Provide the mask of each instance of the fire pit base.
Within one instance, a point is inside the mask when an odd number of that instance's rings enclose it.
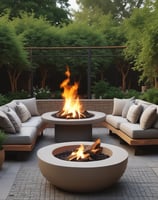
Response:
[[[55,126],[55,142],[60,142],[79,141],[92,141],[92,128],[93,124],[104,121],[106,116],[105,113],[94,111],[86,111],[88,112],[93,116],[89,118],[77,119],[66,119],[54,117],[54,115],[58,112],[56,111],[52,111],[54,112],[49,112],[45,113],[42,115],[42,119],[47,122],[53,123]]]
[[[56,123],[55,128],[55,142],[61,142],[78,141],[91,141],[92,139],[92,125],[87,124],[75,125],[63,125],[59,124],[58,126]]]
[[[102,152],[109,156],[109,158],[97,161],[84,162],[68,161],[62,160],[56,157],[55,155],[64,151],[65,150],[73,148],[81,144],[86,145],[92,145],[92,142],[65,142],[63,143],[59,143],[47,146],[42,148],[37,152],[38,160],[39,167],[44,177],[50,182],[57,187],[66,191],[77,192],[93,192],[105,189],[113,184],[118,181],[123,174],[126,168],[128,160],[128,153],[123,149],[119,147],[113,145],[101,143],[101,147],[104,147]]]

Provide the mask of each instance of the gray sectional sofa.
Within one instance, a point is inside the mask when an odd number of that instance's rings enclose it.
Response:
[[[47,125],[42,119],[38,112],[37,106],[35,98],[29,98],[27,99],[22,99],[14,100],[9,103],[2,106],[0,106],[0,129],[3,129],[6,133],[7,137],[5,141],[3,146],[6,152],[7,151],[32,151],[36,142],[38,136],[40,136]]]
[[[136,149],[135,154],[138,154],[140,145],[141,146],[152,145],[158,145],[158,105],[153,104],[139,99],[133,99],[135,98],[127,99],[122,99],[114,98],[113,103],[113,110],[112,114],[107,114],[105,119],[104,126],[109,129],[111,134],[112,133],[118,135],[121,139],[123,141],[137,148],[134,149]]]

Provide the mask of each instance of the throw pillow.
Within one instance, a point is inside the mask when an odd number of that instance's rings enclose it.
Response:
[[[130,107],[134,102],[135,100],[134,99],[130,99],[130,100],[126,102],[123,108],[122,113],[122,117],[126,118],[127,116],[128,111]]]
[[[151,128],[155,121],[156,121],[157,115],[157,110],[156,106],[150,105],[152,106],[148,106],[143,112],[140,118],[140,125],[142,129],[146,129]]]
[[[7,115],[2,111],[0,111],[0,126],[5,132],[12,133],[16,133],[16,131],[12,123],[9,119]]]
[[[127,115],[127,120],[131,122],[132,123],[137,123],[140,116],[142,112],[142,106],[140,105],[132,104],[129,109]]]
[[[12,123],[17,133],[18,131],[19,133],[22,123],[21,125],[21,120],[20,119],[14,110],[10,108],[9,107],[7,112],[6,110],[6,113],[8,117]]]
[[[27,99],[20,99],[15,101],[18,102],[22,102],[27,108],[32,116],[36,116],[40,114],[39,113],[37,107],[36,98],[31,98]]]
[[[16,112],[18,115],[22,123],[23,122],[24,122],[31,118],[31,115],[29,111],[25,105],[21,102],[17,102],[17,104],[15,108]]]
[[[121,116],[122,116],[122,112],[124,107],[126,103],[127,101],[128,103],[131,99],[135,98],[133,97],[129,99],[122,99],[114,98],[113,109],[112,115]]]

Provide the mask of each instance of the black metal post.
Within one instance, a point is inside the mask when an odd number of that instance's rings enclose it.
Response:
[[[88,49],[88,62],[87,77],[87,93],[88,99],[91,99],[91,49]]]

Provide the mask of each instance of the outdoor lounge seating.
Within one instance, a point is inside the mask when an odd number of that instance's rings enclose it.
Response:
[[[101,124],[105,127],[110,130],[111,133],[115,134],[121,138],[121,141],[124,141],[130,145],[136,147],[140,148],[140,146],[154,145],[158,145],[158,105],[153,104],[142,100],[133,98],[129,99],[121,99],[113,98],[113,104],[112,113],[106,114],[105,121]],[[45,122],[42,119],[40,114],[44,113],[48,111],[47,109],[43,110],[39,109],[40,113],[38,112],[37,105],[40,107],[40,105],[35,98],[31,98],[27,99],[20,99],[11,101],[11,102],[0,107],[0,129],[6,129],[7,137],[5,142],[4,147],[6,151],[32,151],[33,148],[36,142],[37,137],[41,135],[43,130],[49,125]],[[21,108],[24,113],[25,113],[23,117],[17,110]],[[6,116],[8,121],[12,121],[12,125],[8,124],[6,128]],[[57,108],[55,108],[47,102],[48,103],[44,102],[50,106],[46,107],[52,107],[52,110]],[[15,117],[15,113],[19,116],[20,121]],[[27,108],[28,113],[23,111]],[[14,123],[14,130],[10,130],[13,128]],[[24,110],[24,104],[26,108]],[[101,104],[103,109],[103,105]]]
[[[36,142],[37,137],[41,135],[43,131],[47,124],[42,120],[40,115],[39,115],[36,103],[36,99],[34,98],[31,98],[27,99],[20,99],[11,101],[11,102],[0,107],[0,128],[4,130],[6,132],[7,136],[7,137],[3,146],[6,152],[7,151],[32,151],[33,148]]]
[[[124,141],[130,145],[137,147],[149,145],[158,145],[158,106],[154,104],[138,99],[130,98],[132,99],[120,99],[114,98],[113,105],[113,110],[112,114],[110,114],[106,115],[106,120],[105,118],[104,126],[109,129],[111,133],[115,134],[120,137],[122,141]],[[139,150],[139,148],[136,148],[135,155]]]

